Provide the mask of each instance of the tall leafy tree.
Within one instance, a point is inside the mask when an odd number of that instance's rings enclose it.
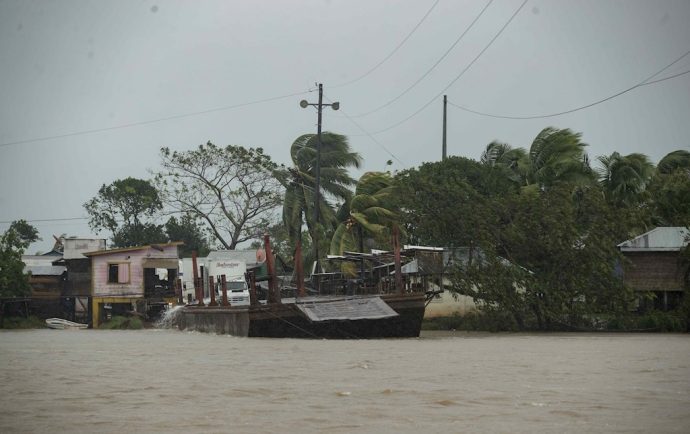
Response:
[[[442,246],[468,246],[471,242],[486,237],[488,229],[494,222],[495,213],[491,212],[491,204],[489,198],[514,194],[516,187],[514,183],[500,173],[487,166],[466,158],[452,156],[440,162],[424,163],[420,167],[400,172],[396,177],[398,192],[396,196],[396,205],[401,211],[401,220],[412,243]]]
[[[173,241],[180,241],[185,243],[177,249],[182,257],[187,257],[191,256],[192,252],[196,251],[198,255],[202,257],[207,256],[210,250],[209,243],[203,227],[199,223],[195,217],[189,214],[183,214],[179,219],[172,215],[165,224],[165,230],[168,240]]]
[[[275,213],[282,200],[280,184],[274,175],[278,167],[261,148],[245,148],[241,146],[219,147],[209,142],[193,150],[180,152],[165,148],[161,149],[162,170],[156,175],[156,181],[162,193],[164,202],[174,211],[190,215],[204,222],[216,242],[225,249],[234,249],[242,242],[255,239],[275,221],[276,217]]]
[[[89,226],[96,231],[105,230],[111,231],[113,244],[116,247],[140,245],[165,241],[165,234],[161,226],[155,223],[163,208],[158,190],[147,180],[129,177],[124,179],[117,180],[108,185],[102,185],[96,196],[83,205],[90,217]]]
[[[509,313],[519,328],[549,329],[588,326],[588,316],[627,310],[630,294],[616,274],[616,265],[622,260],[616,245],[620,241],[617,235],[617,211],[608,205],[597,188],[583,190],[581,201],[572,201],[571,185],[562,183],[535,195],[527,194],[509,196],[495,203],[491,210],[498,212],[497,224],[491,229],[492,238],[480,245],[482,255],[476,254],[473,262],[460,262],[453,277],[454,291],[473,297],[483,311]]]
[[[361,160],[360,154],[352,151],[345,136],[325,131],[322,135],[320,167],[320,175],[321,191],[319,203],[316,203],[316,162],[318,137],[314,134],[306,134],[299,137],[293,142],[290,151],[292,166],[280,172],[280,178],[286,190],[283,205],[283,222],[287,228],[289,237],[293,244],[302,234],[302,226],[305,222],[311,239],[319,239],[319,252],[325,252],[328,245],[327,232],[332,231],[337,224],[335,212],[329,200],[347,201],[351,196],[350,188],[355,182],[348,173],[350,167],[360,168]],[[318,205],[320,216],[320,227],[314,220],[314,210]],[[319,236],[315,237],[318,230]]]
[[[22,261],[22,255],[32,242],[40,240],[37,229],[24,220],[19,220],[11,223],[9,228],[0,236],[0,297],[14,297],[26,295],[29,291],[28,278],[23,272],[24,264]]]
[[[656,171],[649,185],[649,193],[647,197],[646,208],[649,214],[649,219],[654,226],[690,226],[690,152],[685,150],[676,150],[665,155],[657,164]]]

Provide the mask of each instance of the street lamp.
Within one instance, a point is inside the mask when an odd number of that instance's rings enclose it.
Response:
[[[330,104],[323,104],[323,86],[319,82],[318,87],[319,94],[318,103],[310,103],[305,100],[300,100],[300,106],[305,109],[309,106],[313,106],[317,108],[318,117],[317,130],[317,141],[316,172],[316,187],[315,194],[316,198],[314,215],[315,215],[314,247],[315,251],[316,271],[319,272],[319,257],[318,240],[319,218],[320,190],[320,162],[322,139],[321,141],[322,123],[322,108],[325,106],[331,106],[333,110],[339,110],[339,102],[334,102]]]

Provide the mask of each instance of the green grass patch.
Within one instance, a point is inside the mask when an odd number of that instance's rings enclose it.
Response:
[[[22,317],[5,317],[2,328],[7,329],[31,329],[46,328],[45,321],[35,316],[29,316],[28,318]]]
[[[684,332],[688,331],[688,327],[687,320],[681,312],[677,311],[661,312],[663,311],[650,311],[643,314],[633,314],[624,316],[620,316],[609,319],[606,324],[606,330],[617,331],[639,331],[662,332]]]

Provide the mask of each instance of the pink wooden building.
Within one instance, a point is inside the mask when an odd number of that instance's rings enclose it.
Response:
[[[169,243],[89,252],[84,254],[91,259],[92,279],[91,291],[92,301],[92,314],[93,328],[110,316],[132,311],[138,312],[145,315],[152,304],[160,304],[175,300],[175,284],[179,271],[178,247],[182,242]]]

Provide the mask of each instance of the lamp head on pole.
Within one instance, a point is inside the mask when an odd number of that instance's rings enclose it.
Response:
[[[337,111],[339,108],[339,102],[333,102],[331,105],[333,110]]]
[[[303,108],[305,108],[310,104],[305,100],[301,100],[300,102],[300,106]]]

